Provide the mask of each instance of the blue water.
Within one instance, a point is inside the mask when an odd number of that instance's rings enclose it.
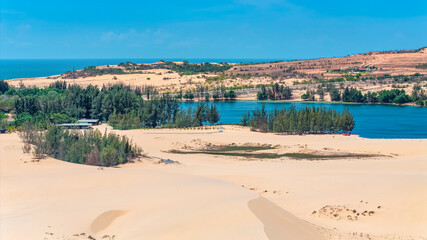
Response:
[[[343,111],[346,107],[353,116],[356,123],[352,133],[367,138],[427,138],[427,107],[400,106],[386,105],[349,104],[313,103],[300,103],[278,102],[244,101],[238,101],[234,102],[214,102],[221,115],[220,122],[226,124],[239,123],[242,115],[247,112],[262,107],[263,103],[268,111],[284,108],[284,106],[288,107],[294,104],[298,109],[306,106],[316,106],[336,109],[338,111]],[[183,107],[193,106],[198,103],[183,103]]]
[[[280,59],[177,59],[160,59],[162,58],[154,59],[128,59],[125,58],[121,59],[56,59],[16,60],[10,60],[0,59],[0,80],[18,78],[41,77],[61,74],[67,71],[75,70],[82,69],[87,66],[112,65],[129,61],[135,63],[153,63],[160,60],[169,61],[180,61],[187,60],[192,63],[211,62],[230,62],[237,63],[260,62],[267,62],[276,61]]]

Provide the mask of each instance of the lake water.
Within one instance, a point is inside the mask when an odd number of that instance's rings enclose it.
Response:
[[[233,102],[214,102],[221,115],[220,123],[231,124],[239,123],[242,115],[247,112],[262,107],[263,103],[268,111],[285,107],[289,107],[293,104],[298,108],[309,106],[332,108],[342,112],[346,107],[353,116],[356,123],[355,128],[352,133],[360,135],[361,137],[370,138],[427,138],[427,107],[400,106],[386,105],[349,104],[313,103],[300,103],[280,102],[272,101],[268,102],[258,101],[237,101]],[[198,103],[183,103],[182,106],[186,107],[190,106],[194,106]]]
[[[77,70],[82,69],[88,66],[113,65],[129,61],[135,63],[153,63],[160,60],[169,61],[182,61],[186,59],[150,59],[146,58],[140,59],[128,59],[125,58],[121,59],[26,59],[12,60],[0,59],[0,80],[19,78],[41,77],[61,74],[67,71],[72,71],[73,69]],[[191,63],[214,62],[231,62],[233,63],[266,62],[276,61],[280,59],[187,59]]]

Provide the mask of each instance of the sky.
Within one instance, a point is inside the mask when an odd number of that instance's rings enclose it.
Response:
[[[390,0],[328,1],[292,0],[218,0],[144,1],[76,0],[70,1],[48,0],[5,0],[0,2],[0,59],[55,59],[84,58],[202,58],[291,59],[302,59],[341,56],[371,51],[414,49],[427,46],[427,1],[423,0],[394,1]]]

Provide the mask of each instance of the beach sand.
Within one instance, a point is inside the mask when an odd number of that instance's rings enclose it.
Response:
[[[355,136],[327,135],[290,136],[251,132],[246,128],[235,126],[224,126],[224,131],[219,133],[218,129],[196,130],[178,130],[174,129],[111,131],[126,135],[143,148],[146,156],[137,161],[112,168],[103,168],[74,164],[48,158],[33,163],[31,155],[22,153],[22,145],[16,133],[0,135],[0,239],[87,239],[89,235],[97,239],[138,239],[427,239],[427,139],[366,139]],[[233,144],[271,144],[278,147],[268,151],[277,153],[312,152],[375,154],[375,157],[357,158],[335,158],[331,160],[297,160],[284,157],[279,159],[249,159],[241,157],[172,153],[168,150],[196,149],[210,144],[224,145]],[[180,164],[159,164],[159,159],[169,159]],[[106,126],[102,125],[98,128],[103,132]]]

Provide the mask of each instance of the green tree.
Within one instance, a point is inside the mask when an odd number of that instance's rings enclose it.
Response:
[[[101,165],[109,167],[107,166],[110,166],[117,165],[118,163],[117,159],[118,155],[117,150],[112,146],[105,146],[100,153],[100,161]]]
[[[220,115],[215,105],[211,104],[211,106],[210,106],[208,111],[207,118],[208,122],[212,125],[216,123],[220,120]]]

